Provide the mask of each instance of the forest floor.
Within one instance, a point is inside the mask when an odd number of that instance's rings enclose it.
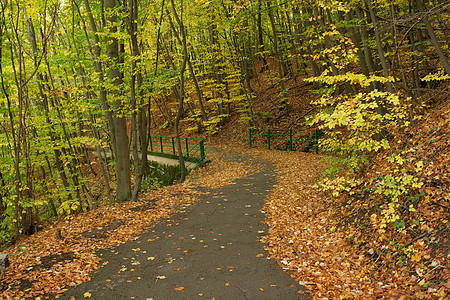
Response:
[[[265,199],[276,182],[275,172],[268,159],[239,154],[246,150],[229,151],[225,145],[222,150],[211,151],[207,148],[207,156],[211,161],[206,167],[192,172],[185,183],[167,187],[141,195],[140,201],[109,205],[56,222],[33,235],[24,238],[6,250],[12,265],[7,268],[3,281],[3,299],[48,299],[74,296],[78,298],[91,297],[102,299],[132,298],[141,299],[143,294],[134,294],[138,289],[148,293],[145,298],[166,299],[170,296],[190,298],[194,296],[243,298],[247,297],[295,299],[307,297],[300,294],[305,290],[271,261],[258,239],[267,233],[262,210]],[[193,283],[193,271],[197,274]],[[202,282],[207,285],[202,290]],[[188,283],[183,279],[192,279]]]
[[[384,268],[385,279],[373,275],[379,264],[360,251],[358,246],[348,241],[345,231],[335,230],[340,220],[334,210],[336,203],[314,187],[324,165],[323,156],[301,152],[270,151],[222,145],[220,151],[207,151],[207,157],[212,161],[206,167],[192,172],[185,183],[167,187],[142,195],[140,201],[109,205],[58,222],[29,237],[23,239],[7,250],[11,263],[2,281],[4,288],[2,294],[4,299],[43,299],[76,296],[80,298],[150,299],[181,298],[243,298],[274,299],[278,295],[284,299],[311,297],[317,299],[380,299],[407,299],[415,297],[407,288],[417,286],[416,276],[405,277],[389,276],[391,270]],[[449,284],[448,280],[432,293],[437,298],[444,298]],[[277,261],[280,268],[273,268],[272,261]],[[294,279],[280,274],[282,269]],[[275,280],[265,280],[267,272]],[[258,221],[264,221],[268,230]],[[137,293],[141,289],[148,294]]]
[[[208,148],[208,153],[217,152],[227,160],[240,163],[250,170],[247,174],[226,186],[218,188],[201,188],[200,202],[190,206],[182,206],[179,212],[160,222],[150,230],[139,235],[133,240],[112,249],[99,251],[103,267],[94,273],[91,280],[65,292],[62,299],[79,299],[89,294],[94,299],[194,299],[202,297],[206,299],[301,299],[307,299],[306,295],[301,296],[297,291],[305,291],[294,279],[285,274],[275,261],[267,259],[267,253],[259,241],[267,232],[267,226],[263,224],[264,216],[262,209],[266,197],[276,181],[273,165],[266,159],[257,159],[227,150]]]
[[[431,96],[420,123],[407,132],[395,133],[399,142],[393,152],[414,147],[418,150],[409,154],[408,160],[414,161],[416,156],[428,162],[420,175],[424,183],[424,196],[419,199],[416,212],[410,213],[420,217],[420,228],[414,227],[410,234],[400,235],[394,228],[386,228],[386,235],[396,236],[397,245],[388,245],[388,238],[380,242],[369,227],[362,235],[350,234],[344,227],[353,215],[358,216],[367,203],[339,201],[320,191],[314,185],[321,176],[322,167],[326,166],[325,156],[301,152],[272,151],[247,148],[248,124],[241,122],[238,115],[232,115],[217,135],[209,137],[207,146],[219,147],[223,151],[206,151],[207,158],[212,161],[203,168],[191,172],[186,182],[142,194],[139,201],[108,205],[48,225],[36,234],[23,238],[7,250],[11,263],[2,279],[3,289],[1,296],[6,299],[41,299],[76,296],[92,299],[111,288],[121,293],[114,296],[130,299],[142,299],[142,295],[130,293],[145,283],[151,282],[151,287],[145,286],[147,291],[158,285],[174,298],[192,298],[194,291],[199,298],[224,297],[226,292],[237,293],[239,299],[237,288],[251,282],[244,280],[232,281],[230,277],[241,273],[253,280],[253,271],[249,268],[261,263],[264,269],[274,261],[296,281],[295,288],[271,282],[268,287],[258,284],[249,288],[258,295],[257,299],[269,298],[274,289],[293,290],[296,298],[311,297],[315,299],[447,299],[450,291],[449,263],[450,149],[450,103],[446,100]],[[196,219],[213,207],[227,206],[231,198],[217,192],[227,190],[231,195],[239,184],[249,184],[246,180],[264,175],[263,168],[254,161],[273,166],[274,178],[264,183],[270,192],[260,191],[265,197],[255,194],[255,204],[245,204],[243,209],[262,219],[259,209],[264,212],[266,229],[250,230],[253,255],[243,269],[232,263],[228,264],[222,254],[239,244],[212,236],[220,231],[206,229],[189,234],[185,232],[174,233]],[[310,99],[318,96],[308,92],[312,88],[300,80],[287,82],[292,113],[288,114],[279,109],[279,103],[271,100],[277,93],[275,87],[265,85],[261,74],[261,86],[255,100],[255,109],[267,128],[298,128],[312,110]],[[212,262],[214,276],[221,275],[217,289],[223,294],[216,294],[201,285],[217,277],[198,275],[195,287],[191,291],[185,282],[176,280],[191,275],[188,266],[178,265],[183,260],[217,248],[217,258],[224,263]],[[392,165],[387,163],[387,152],[378,154],[368,168],[367,174],[360,174],[364,180],[390,172]],[[156,127],[164,121],[159,120],[153,129],[152,134],[172,135],[171,129]],[[413,244],[417,252],[403,262],[400,253]],[[146,277],[137,274],[147,260],[149,264]],[[236,227],[229,239],[236,238],[248,225],[243,228]],[[247,163],[235,159],[237,153],[247,157]],[[89,280],[99,278],[104,281],[96,285]],[[115,275],[109,277],[103,274],[108,268]],[[159,299],[155,290],[155,294],[148,294],[146,298]],[[159,246],[164,247],[157,256],[153,250]],[[171,242],[181,243],[174,250],[167,248],[174,246]],[[193,125],[182,121],[184,130]],[[203,263],[199,255],[195,261]]]

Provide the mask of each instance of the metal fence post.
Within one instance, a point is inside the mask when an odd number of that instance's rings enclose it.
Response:
[[[290,141],[289,139],[290,145],[290,151],[293,151],[293,139],[292,132],[292,128],[290,128],[289,131],[289,135]]]
[[[268,129],[267,132],[268,149],[270,150],[271,146],[271,140],[270,133],[270,129]]]
[[[317,155],[318,153],[318,129],[315,129],[314,132],[314,141],[315,151]]]
[[[252,146],[252,128],[249,128],[249,145],[251,149]]]
[[[185,140],[186,148],[186,156],[189,157],[189,148],[188,143],[188,139],[186,136]]]
[[[175,151],[175,147],[174,138],[172,135],[171,139],[172,145],[172,149],[173,155],[176,155]]]
[[[161,153],[163,153],[163,147],[162,136],[160,136],[160,143]]]
[[[152,139],[151,135],[149,136],[150,148],[151,152],[153,152],[153,148]]]
[[[204,160],[205,162],[205,154],[204,143],[204,139],[201,139],[200,142],[200,153],[202,163]]]

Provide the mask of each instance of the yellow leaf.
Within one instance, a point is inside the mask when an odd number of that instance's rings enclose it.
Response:
[[[85,292],[84,295],[85,298],[91,297],[91,293],[87,292]]]
[[[411,261],[415,262],[419,262],[421,259],[421,255],[418,253],[416,253],[412,255],[411,260]]]
[[[416,172],[420,172],[423,168],[423,161],[418,161],[416,164]]]

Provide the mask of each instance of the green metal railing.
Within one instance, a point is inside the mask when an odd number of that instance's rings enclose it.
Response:
[[[249,128],[249,146],[251,147],[255,145],[267,145],[268,149],[290,150],[291,151],[301,149],[305,151],[311,149],[315,149],[315,153],[318,154],[318,139],[321,134],[320,130],[316,129],[263,129]]]
[[[198,138],[180,137],[180,141],[183,154],[187,171],[189,174],[190,168],[189,167],[197,164],[197,165],[206,161],[205,153],[204,140],[203,138]],[[176,140],[174,136],[150,136],[149,141],[149,147],[150,149],[149,154],[171,158],[175,159],[179,159],[179,156],[176,145]]]

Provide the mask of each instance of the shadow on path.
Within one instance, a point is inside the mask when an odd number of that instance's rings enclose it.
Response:
[[[216,189],[205,189],[208,194],[203,195],[197,204],[183,208],[179,213],[153,227],[150,231],[137,237],[135,241],[123,244],[115,248],[98,252],[103,260],[103,267],[93,274],[92,280],[71,289],[63,295],[62,299],[70,299],[71,295],[78,299],[82,299],[87,291],[91,294],[91,299],[257,299],[307,299],[298,293],[299,289],[305,290],[297,282],[282,271],[275,261],[268,260],[259,237],[266,234],[267,228],[263,223],[264,215],[260,210],[269,191],[275,183],[274,168],[267,162],[262,162],[243,156],[226,153],[226,158],[249,164],[258,170],[237,180],[231,185]],[[208,151],[222,151],[209,148]]]

